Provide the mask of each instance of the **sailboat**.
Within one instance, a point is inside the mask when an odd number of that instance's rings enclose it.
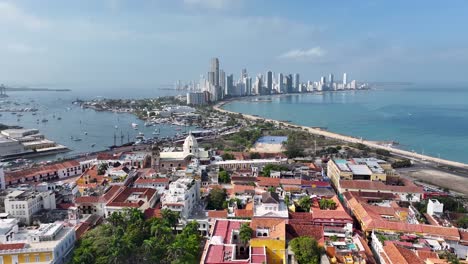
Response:
[[[160,134],[160,130],[158,127],[157,130],[156,128],[154,132],[151,133],[154,135],[159,135]]]

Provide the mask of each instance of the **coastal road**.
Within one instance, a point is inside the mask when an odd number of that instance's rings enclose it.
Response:
[[[349,136],[339,134],[315,128],[304,126],[296,125],[271,119],[250,115],[241,113],[244,118],[251,120],[262,120],[272,122],[278,125],[281,125],[287,127],[292,127],[303,130],[316,135],[320,135],[325,137],[334,139],[350,143],[360,143],[367,146],[371,148],[378,149],[386,150],[394,154],[402,156],[410,159],[414,159],[422,161],[430,162],[459,168],[468,169],[468,164],[463,163],[454,161],[447,160],[403,150],[377,144],[376,142],[361,139]],[[225,101],[217,104],[213,107],[216,110],[225,113],[236,114],[240,114],[235,112],[230,111],[220,108],[225,104],[230,101]]]

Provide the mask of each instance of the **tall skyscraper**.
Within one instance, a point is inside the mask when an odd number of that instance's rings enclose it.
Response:
[[[329,75],[329,79],[328,77],[329,81],[329,84],[332,86],[334,82],[334,76],[331,72]]]
[[[262,81],[262,77],[260,75],[256,77],[255,86],[255,94],[261,94],[262,89],[263,85]]]
[[[284,84],[283,75],[284,74],[280,73],[278,75],[278,93],[282,93],[286,92],[284,90]]]
[[[347,82],[347,73],[344,73],[343,76],[343,85],[346,86]]]
[[[326,82],[326,77],[324,76],[322,76],[320,80],[321,85],[322,84],[325,84]]]
[[[288,93],[292,93],[293,91],[293,79],[292,74],[287,74],[285,78],[286,82],[286,92]]]
[[[297,72],[295,75],[294,73],[294,91],[296,92],[300,92],[300,76]]]
[[[226,94],[226,81],[225,72],[222,70],[220,70],[219,73],[219,83],[221,94],[223,99]]]
[[[246,95],[251,95],[252,93],[252,78],[250,77],[244,77],[245,89]]]
[[[273,73],[270,71],[268,71],[266,75],[266,87],[268,91],[266,92],[269,94],[271,94],[273,86]]]
[[[234,94],[234,79],[233,74],[231,74],[227,76],[226,81],[226,94],[230,96],[233,96]]]
[[[207,75],[208,78],[208,82],[209,84],[214,86],[215,84],[215,73],[213,71],[209,71]]]
[[[212,58],[211,61],[211,72],[215,73],[214,74],[214,81],[213,85],[218,86],[219,86],[220,82],[219,81],[219,62],[218,58]]]
[[[248,75],[248,74],[246,69],[244,69],[246,68],[242,69],[240,78],[243,79],[249,76]]]

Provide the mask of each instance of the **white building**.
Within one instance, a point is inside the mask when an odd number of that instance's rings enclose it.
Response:
[[[169,184],[169,189],[161,198],[162,208],[171,210],[179,212],[182,219],[188,219],[193,210],[198,203],[200,199],[200,182],[192,178],[181,178],[176,181]]]
[[[75,229],[72,227],[66,227],[62,222],[47,224],[42,224],[38,227],[33,229],[19,228],[18,223],[8,219],[2,219],[0,222],[0,239],[3,247],[0,251],[0,263],[47,263],[60,264],[65,263],[66,256],[69,255],[74,246],[76,239]]]
[[[25,151],[24,147],[21,143],[21,142],[15,139],[11,139],[4,136],[0,135],[0,157],[14,155],[22,153]]]
[[[254,199],[254,217],[263,217],[284,218],[288,218],[289,216],[287,207],[283,201],[279,199],[279,195],[274,192],[266,192],[261,195],[261,197],[257,196]]]
[[[444,204],[439,202],[438,200],[434,199],[429,199],[427,207],[427,213],[432,216],[432,215],[436,214],[442,214],[443,212],[443,210]]]
[[[5,208],[5,212],[16,218],[20,221],[28,225],[31,225],[32,215],[33,215],[43,209],[55,209],[56,207],[55,194],[51,191],[43,192],[29,191],[15,190],[7,195],[4,201]]]

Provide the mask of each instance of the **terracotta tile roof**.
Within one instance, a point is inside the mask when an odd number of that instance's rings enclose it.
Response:
[[[52,174],[55,172],[62,170],[66,170],[68,168],[79,167],[80,163],[74,160],[73,160],[63,162],[54,164],[35,167],[28,169],[12,171],[5,171],[5,178],[6,182],[12,181],[16,181],[23,178],[32,178],[33,176],[37,176],[41,174],[46,175],[47,173]]]
[[[24,248],[26,244],[24,243],[9,243],[5,244],[0,244],[0,251],[7,250],[23,249]]]
[[[253,210],[241,209],[235,209],[234,211],[235,217],[242,218],[252,218],[253,216]]]
[[[91,224],[86,222],[82,222],[76,227],[75,228],[76,238],[78,239],[82,237],[84,234],[85,233],[91,228]]]
[[[341,189],[362,190],[372,190],[379,191],[377,190],[383,191],[405,193],[417,193],[421,194],[424,193],[423,188],[417,186],[413,183],[409,181],[404,181],[405,186],[400,186],[386,185],[385,183],[378,181],[356,180],[341,180],[340,185]]]
[[[250,226],[254,231],[253,238],[259,238],[274,239],[285,240],[286,238],[286,227],[285,220],[270,218],[253,218],[250,224]],[[269,236],[267,237],[257,237],[255,231],[259,228],[265,228],[269,229]]]
[[[451,227],[435,226],[424,224],[411,224],[404,222],[389,221],[382,218],[382,217],[371,210],[367,210],[367,206],[363,203],[354,197],[354,195],[350,193],[344,193],[349,206],[352,210],[354,215],[361,223],[362,231],[371,231],[374,229],[388,231],[386,230],[401,232],[425,234],[435,236],[441,237],[445,239],[459,241],[460,239],[459,229]]]
[[[107,206],[122,207],[140,207],[145,203],[145,199],[147,201],[151,200],[151,198],[158,192],[154,189],[150,188],[134,188],[124,187],[124,190],[123,190],[116,195],[113,199],[112,198],[108,204],[107,202]],[[128,198],[135,193],[140,193],[139,199],[140,198],[137,203],[128,201]]]
[[[99,203],[100,199],[100,196],[80,196],[75,199],[75,203],[77,204],[92,203]]]
[[[349,214],[344,211],[336,210],[314,210],[312,214],[313,214],[314,220],[323,219],[330,219],[348,221],[352,222],[353,220]]]
[[[305,180],[301,180],[301,185],[304,186],[315,188],[330,188],[331,186],[329,182],[323,181]]]
[[[280,184],[285,185],[295,185],[300,187],[302,182],[301,179],[289,179],[281,178],[280,180]]]
[[[75,206],[75,204],[71,203],[59,203],[55,206],[57,206],[57,209],[61,209],[66,210],[70,208],[71,207]]]
[[[255,182],[257,181],[257,177],[238,176],[232,176],[231,178],[231,182],[235,183],[236,182]]]
[[[313,217],[312,213],[306,212],[289,212],[289,223],[292,223],[313,224],[314,217]]]
[[[261,177],[257,177],[257,184],[262,187],[267,187],[271,186],[278,187],[280,184],[280,180],[279,178]]]
[[[438,254],[436,252],[424,250],[416,250],[416,252],[415,252],[418,257],[424,261],[429,258],[437,259],[438,258]]]
[[[236,194],[242,194],[246,193],[253,194],[255,193],[255,187],[250,185],[241,185],[235,184],[233,189],[233,193]]]
[[[227,210],[212,210],[208,211],[208,217],[211,218],[227,218],[227,212],[228,214]]]
[[[146,219],[155,218],[162,218],[161,211],[161,209],[157,208],[149,208],[145,210],[144,214]]]
[[[295,224],[291,223],[286,225],[286,229],[287,235],[288,240],[301,236],[305,236],[313,238],[319,242],[323,242],[324,236],[324,230],[323,226],[318,226],[303,224]]]

